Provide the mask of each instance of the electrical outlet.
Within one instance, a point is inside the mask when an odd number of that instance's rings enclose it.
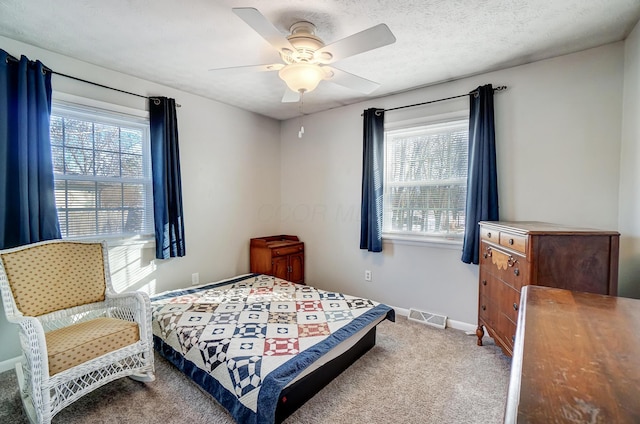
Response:
[[[192,273],[192,277],[191,281],[192,285],[196,285],[199,284],[199,274],[197,271],[196,273]]]
[[[365,280],[370,282],[372,279],[372,274],[370,270],[365,270],[365,277],[364,275]]]

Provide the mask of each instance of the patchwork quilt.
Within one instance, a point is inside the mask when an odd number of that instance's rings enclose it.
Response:
[[[296,284],[270,276],[253,274],[192,289],[168,292],[152,297],[153,333],[156,350],[209,393],[226,408],[238,423],[273,423],[279,394],[285,386],[322,355],[372,322],[385,318],[395,320],[394,311],[390,307],[370,300]]]

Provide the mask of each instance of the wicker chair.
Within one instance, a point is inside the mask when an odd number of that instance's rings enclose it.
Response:
[[[16,368],[24,408],[31,423],[49,423],[55,414],[89,392],[111,381],[126,376],[143,382],[154,381],[154,363],[149,296],[141,292],[115,293],[110,280],[106,243],[72,242],[56,240],[37,243],[12,249],[0,250],[0,287],[5,313],[9,322],[19,325],[19,337],[23,355]]]

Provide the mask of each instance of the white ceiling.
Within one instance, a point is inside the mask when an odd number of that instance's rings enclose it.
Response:
[[[299,105],[280,103],[286,86],[276,72],[219,74],[207,70],[214,68],[280,62],[277,52],[244,22],[230,11],[232,7],[256,7],[285,35],[293,22],[305,19],[317,25],[317,33],[327,44],[380,23],[386,23],[397,38],[396,43],[337,62],[336,67],[380,83],[381,87],[368,96],[325,81],[314,91],[305,95],[304,112],[311,113],[380,96],[577,51],[624,39],[640,18],[640,0],[274,0],[270,1],[248,0],[107,0],[0,0],[0,35],[121,72],[216,100],[278,119],[286,119],[299,115]]]

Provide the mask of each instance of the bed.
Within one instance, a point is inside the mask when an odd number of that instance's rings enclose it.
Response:
[[[194,288],[164,292],[151,298],[155,349],[165,358],[208,393],[229,412],[236,422],[244,424],[264,424],[282,421],[367,351],[375,345],[376,325],[385,319],[396,320],[393,308],[370,300],[322,290],[261,274],[248,274]]]

